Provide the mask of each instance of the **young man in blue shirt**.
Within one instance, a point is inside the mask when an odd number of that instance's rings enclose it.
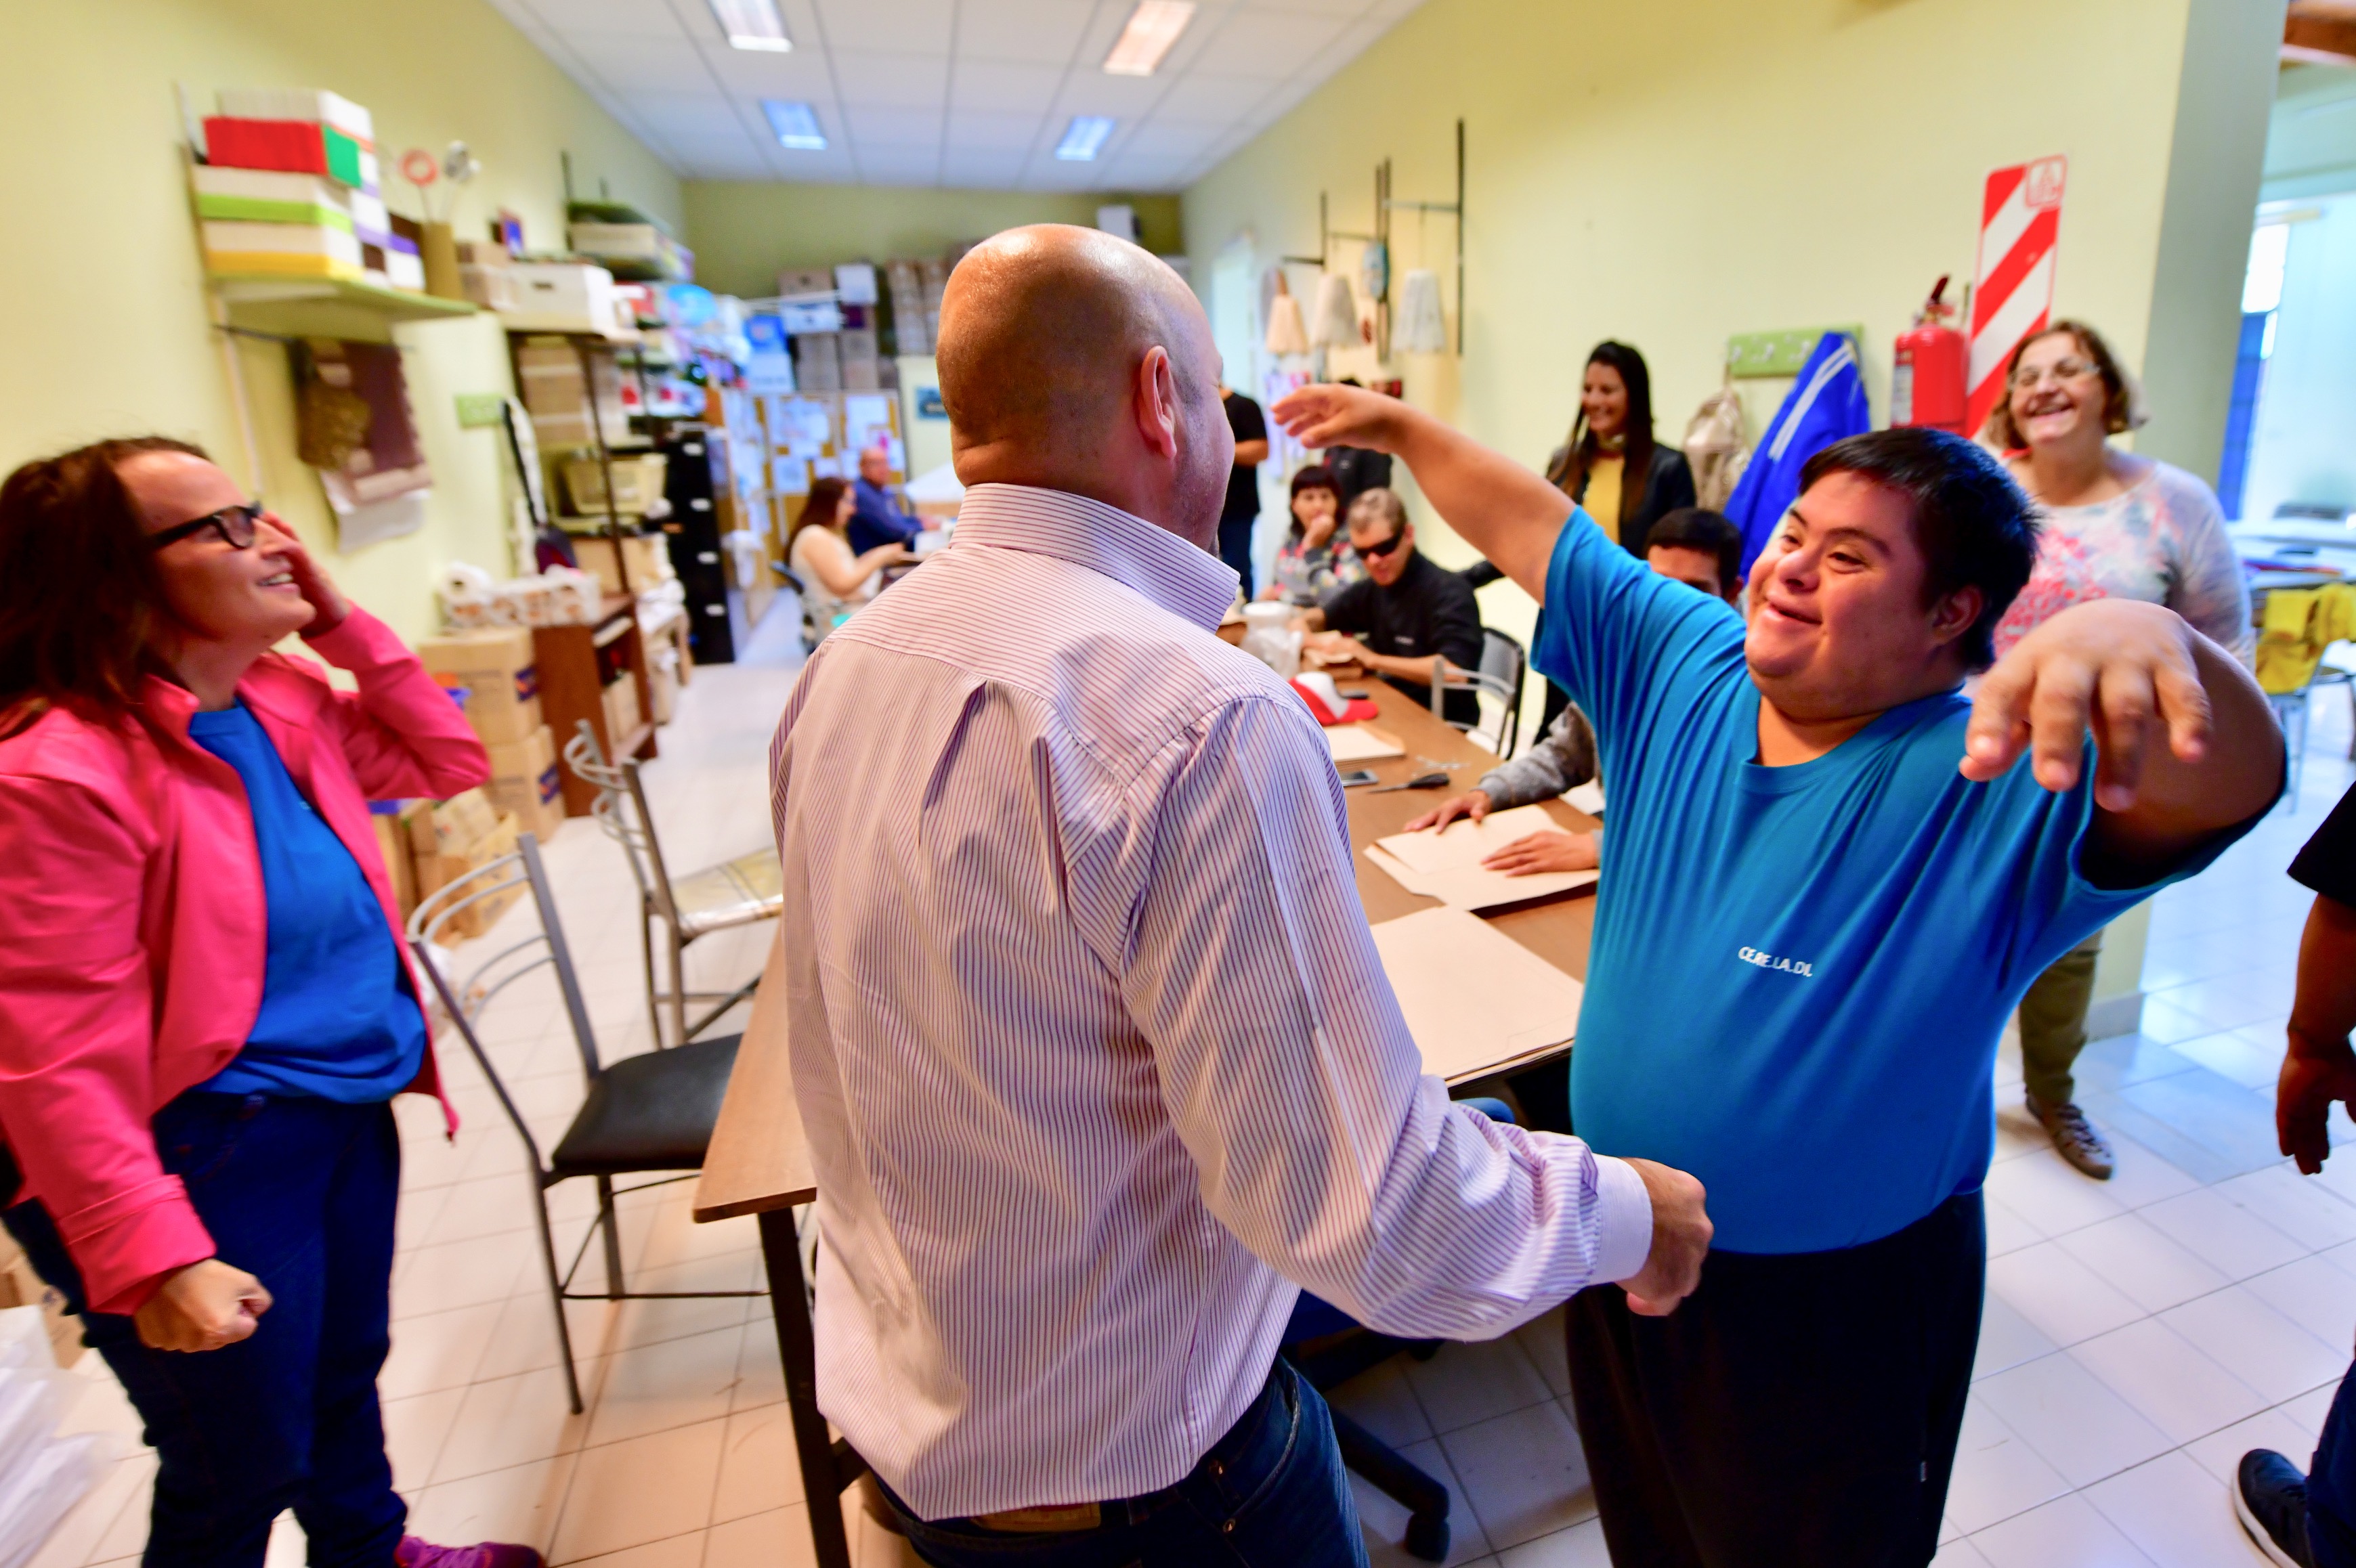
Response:
[[[2238,662],[2163,607],[2110,599],[2054,615],[1985,675],[1974,702],[1958,695],[2034,560],[2034,515],[2000,467],[1962,439],[1914,429],[1850,438],[1811,460],[1799,497],[1751,571],[1747,619],[1648,571],[1537,476],[1396,400],[1312,386],[1274,411],[1310,446],[1345,441],[1398,453],[1440,514],[1548,608],[1535,662],[1591,716],[1613,800],[1570,1098],[1577,1129],[1599,1152],[1665,1160],[1701,1178],[1718,1229],[1699,1287],[1673,1318],[1639,1317],[1620,1292],[1584,1291],[1567,1313],[1574,1399],[1611,1555],[1648,1565],[1922,1564],[1933,1556],[1976,1340],[1986,1265],[1981,1189],[1993,1145],[1992,1056],[2006,1017],[2043,966],[2161,884],[2198,870],[2269,805],[2281,787],[2283,747],[2263,696]]]

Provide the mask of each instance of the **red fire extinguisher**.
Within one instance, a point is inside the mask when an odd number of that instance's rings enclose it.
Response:
[[[1934,286],[1913,327],[1897,338],[1890,396],[1891,426],[1934,427],[1962,435],[1965,420],[1968,347],[1964,335],[1944,323],[1956,312],[1941,300],[1949,281],[1944,274]]]

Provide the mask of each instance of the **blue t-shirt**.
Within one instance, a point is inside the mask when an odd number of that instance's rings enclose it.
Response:
[[[425,1041],[423,1019],[380,904],[351,853],[300,792],[266,732],[241,703],[229,709],[191,715],[190,739],[235,769],[244,784],[252,817],[267,901],[267,953],[262,1002],[244,1048],[221,1072],[198,1087],[206,1092],[310,1096],[352,1104],[384,1101],[408,1086],[420,1071]]]
[[[1612,796],[1587,988],[1572,1061],[1571,1094],[1576,1131],[1601,1153],[1666,1162],[1703,1180],[1720,1249],[1783,1254],[1856,1246],[1895,1232],[1983,1182],[1993,1148],[1992,1058],[2004,1024],[2029,983],[2065,951],[2167,882],[2197,871],[2237,835],[2227,834],[2154,885],[2111,891],[2080,875],[2079,853],[2093,815],[2091,764],[2075,790],[2052,794],[2022,763],[1987,785],[1959,774],[1969,702],[1947,692],[1893,708],[1823,758],[1781,768],[1756,762],[1760,696],[1743,659],[1744,624],[1706,594],[1653,573],[1577,512],[1555,548],[1536,661],[1592,719]]]

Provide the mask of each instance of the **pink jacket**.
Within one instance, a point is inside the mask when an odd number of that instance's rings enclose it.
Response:
[[[0,1131],[26,1177],[24,1195],[43,1200],[80,1267],[94,1310],[134,1312],[164,1273],[215,1253],[178,1179],[163,1171],[149,1121],[167,1101],[219,1072],[241,1048],[261,1007],[266,953],[266,900],[250,806],[236,771],[187,738],[194,695],[151,676],[138,714],[110,729],[55,709],[0,746]],[[271,654],[257,663],[237,688],[297,784],[368,875],[407,963],[399,916],[366,805],[369,799],[451,795],[487,779],[488,756],[456,707],[390,628],[359,609],[309,646],[358,678],[358,694],[339,693],[307,662]],[[414,1089],[440,1093],[431,1046]]]

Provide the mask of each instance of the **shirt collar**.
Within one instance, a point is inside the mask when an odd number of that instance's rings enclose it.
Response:
[[[970,544],[1044,554],[1111,578],[1205,630],[1215,629],[1233,603],[1240,581],[1235,570],[1165,529],[1115,507],[1072,493],[1034,486],[992,483],[969,486],[961,503],[952,549]]]

